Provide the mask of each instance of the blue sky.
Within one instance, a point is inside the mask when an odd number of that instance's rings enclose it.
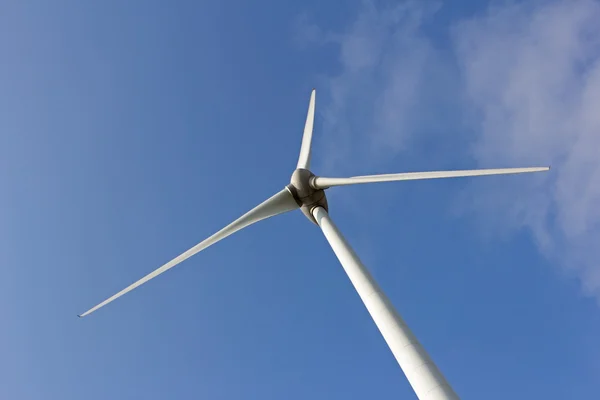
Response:
[[[440,2],[347,2],[342,6],[321,2],[174,2],[5,2],[0,8],[0,307],[0,397],[13,399],[198,398],[225,399],[412,398],[412,391],[318,228],[297,212],[264,221],[236,234],[83,320],[75,316],[182,252],[282,188],[295,166],[311,87],[318,88],[313,163],[315,173],[342,175],[454,168],[553,165],[551,174],[403,183],[332,189],[329,195],[331,215],[462,398],[533,398],[556,399],[589,398],[600,390],[599,314],[600,164],[597,155],[600,133],[597,105],[600,100],[600,4],[591,0],[518,3]]]

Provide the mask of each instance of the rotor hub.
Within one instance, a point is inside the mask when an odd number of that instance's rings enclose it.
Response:
[[[305,216],[314,223],[317,224],[312,214],[314,208],[319,206],[328,211],[328,205],[324,190],[322,189],[316,189],[312,186],[312,182],[315,176],[310,170],[299,168],[293,172],[290,183],[287,187],[300,207]]]

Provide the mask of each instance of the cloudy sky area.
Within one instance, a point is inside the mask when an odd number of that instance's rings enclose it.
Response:
[[[418,165],[429,169],[480,167],[485,168],[552,165],[552,173],[527,182],[515,192],[507,192],[481,180],[474,180],[462,195],[457,211],[464,207],[477,212],[482,220],[481,229],[505,234],[507,229],[526,229],[533,235],[539,250],[572,277],[577,276],[586,295],[600,299],[600,183],[600,112],[600,3],[589,0],[566,1],[496,2],[474,16],[453,20],[448,29],[450,39],[439,41],[432,28],[442,4],[415,2],[390,5],[366,1],[354,21],[344,30],[333,32],[315,25],[306,15],[301,17],[298,30],[299,42],[339,49],[339,72],[325,79],[332,100],[323,114],[324,124],[331,134],[329,146],[343,150],[328,168],[345,172],[352,161],[375,168],[387,160],[403,157],[422,140],[434,141],[439,154]],[[456,155],[443,152],[444,148],[471,156],[474,164],[457,163]]]

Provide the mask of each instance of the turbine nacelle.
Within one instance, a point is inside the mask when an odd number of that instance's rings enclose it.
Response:
[[[289,190],[297,204],[299,205],[302,212],[309,220],[318,225],[312,213],[313,209],[316,207],[322,207],[328,211],[328,204],[324,189],[314,187],[313,184],[316,177],[310,170],[303,168],[297,168],[293,173],[289,184],[286,188]]]

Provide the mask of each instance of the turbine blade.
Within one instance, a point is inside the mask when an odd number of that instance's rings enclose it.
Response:
[[[314,88],[311,93],[307,117],[305,124],[300,153],[297,168],[309,169],[310,165],[311,153],[311,145],[313,130],[314,121],[315,103],[316,90]]]
[[[157,276],[170,269],[199,252],[232,234],[252,224],[264,219],[299,208],[299,207],[289,190],[285,188],[222,229],[190,249],[124,289],[79,316],[83,317],[95,311]]]
[[[550,167],[535,167],[531,168],[516,168],[494,169],[463,170],[451,171],[412,172],[408,173],[386,174],[377,175],[359,176],[344,178],[315,177],[311,183],[314,188],[319,189],[325,189],[334,186],[339,186],[368,183],[384,182],[408,180],[415,180],[474,176],[511,174],[548,171]]]

